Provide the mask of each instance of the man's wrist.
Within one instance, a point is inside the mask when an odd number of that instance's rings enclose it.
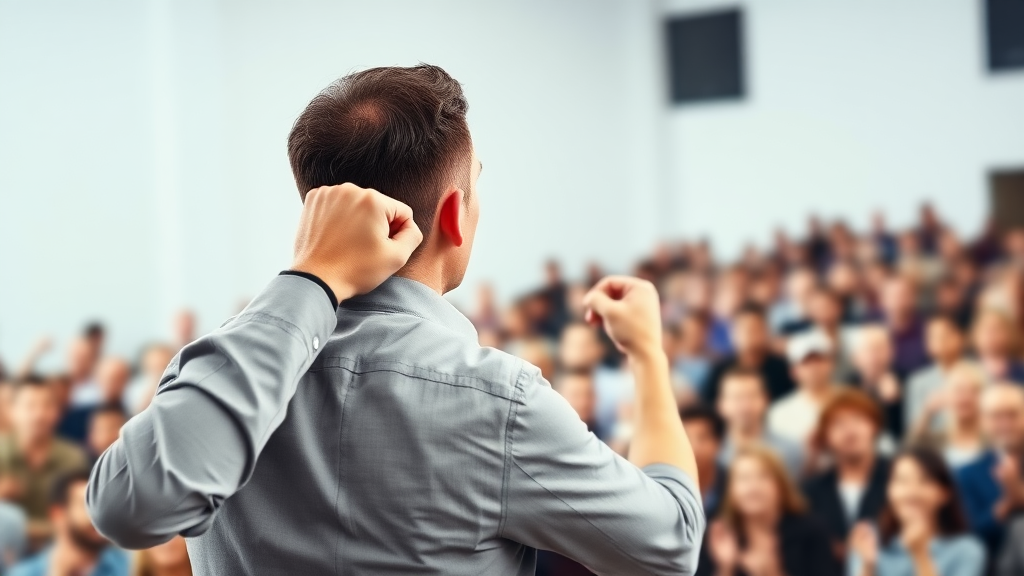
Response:
[[[631,364],[655,367],[664,366],[667,370],[668,364],[667,356],[661,346],[654,345],[650,345],[627,351],[627,357]]]
[[[280,272],[281,275],[290,275],[302,277],[315,283],[322,288],[331,304],[333,308],[337,309],[340,301],[348,298],[355,294],[349,287],[337,284],[333,285],[327,283],[322,276],[305,269],[295,268]]]

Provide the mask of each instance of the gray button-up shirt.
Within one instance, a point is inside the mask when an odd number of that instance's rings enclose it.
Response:
[[[691,574],[705,524],[698,487],[681,470],[665,464],[638,469],[600,442],[533,366],[503,352],[479,346],[473,325],[442,297],[418,282],[394,277],[369,294],[343,302],[336,314],[319,285],[298,276],[279,276],[243,312],[216,331],[183,349],[167,370],[152,405],[125,426],[118,441],[98,460],[88,491],[89,512],[100,531],[124,547],[148,547],[181,532],[186,537],[195,575],[358,574],[533,575],[537,548],[553,550],[582,562],[599,574]]]

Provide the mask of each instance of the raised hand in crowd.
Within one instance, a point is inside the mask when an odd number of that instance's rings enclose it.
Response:
[[[1002,497],[996,502],[993,512],[996,518],[1006,519],[1016,510],[1024,506],[1024,479],[1021,472],[1020,460],[1017,456],[1009,454],[1002,454],[992,471],[993,477],[1002,488]]]
[[[716,567],[716,576],[732,576],[740,561],[740,550],[738,541],[735,531],[722,520],[718,520],[711,523],[708,529],[708,537],[706,543],[709,549],[710,556]]]
[[[873,576],[878,562],[879,546],[877,531],[874,526],[867,522],[859,522],[852,528],[849,538],[849,549],[859,557],[861,564],[861,572],[850,576]]]

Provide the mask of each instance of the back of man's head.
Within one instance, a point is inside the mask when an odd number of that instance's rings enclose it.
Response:
[[[312,100],[296,121],[288,139],[288,154],[296,183],[303,200],[310,189],[350,182],[362,187],[371,188],[405,203],[412,208],[415,221],[426,238],[430,233],[438,202],[449,187],[461,188],[468,198],[470,191],[472,143],[466,119],[468,105],[459,83],[439,67],[421,64],[413,67],[381,67],[350,74],[334,82]]]

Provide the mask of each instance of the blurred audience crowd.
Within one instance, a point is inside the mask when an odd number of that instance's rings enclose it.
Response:
[[[976,239],[961,238],[926,204],[915,227],[891,231],[878,214],[867,231],[812,218],[802,239],[778,231],[770,247],[749,247],[736,263],[717,262],[707,241],[661,245],[631,272],[656,284],[662,299],[663,339],[682,419],[698,460],[700,488],[709,521],[698,574],[721,576],[913,576],[1024,576],[1024,385],[1024,229],[986,228]],[[146,344],[133,360],[106,354],[104,326],[92,323],[69,344],[61,371],[43,375],[35,367],[53,345],[42,339],[20,365],[0,372],[0,575],[178,576],[191,573],[182,537],[151,550],[129,553],[111,546],[91,525],[84,506],[89,467],[151,399],[167,363],[194,335],[195,319],[185,311],[176,320],[173,341]],[[633,385],[628,367],[603,332],[583,321],[582,297],[604,272],[595,264],[578,280],[565,279],[557,262],[548,262],[544,285],[502,307],[490,286],[480,286],[471,317],[483,345],[499,347],[538,366],[596,436],[624,455],[632,433]],[[571,576],[590,572],[564,558],[541,552],[539,576]]]
[[[700,487],[709,521],[698,574],[766,576],[873,575],[1024,576],[1024,474],[1024,371],[1020,335],[1024,325],[1024,229],[1000,230],[989,224],[977,238],[963,238],[925,204],[914,227],[890,231],[880,213],[863,232],[842,221],[825,222],[813,217],[802,239],[778,231],[770,247],[748,247],[736,263],[717,262],[707,241],[661,245],[631,272],[656,284],[662,299],[664,349],[671,367],[680,413],[698,459]],[[625,454],[632,434],[632,384],[628,367],[603,333],[583,322],[582,296],[604,273],[595,264],[577,281],[564,278],[557,263],[549,262],[544,285],[501,308],[489,286],[480,287],[472,317],[483,344],[502,348],[537,365],[595,434],[615,450]],[[564,558],[542,553],[539,575],[589,574]]]
[[[86,511],[86,488],[92,463],[116,440],[122,426],[147,406],[166,367],[181,346],[192,341],[195,322],[190,312],[183,312],[176,318],[176,342],[145,344],[136,360],[123,358],[105,353],[105,329],[101,323],[91,323],[68,345],[62,370],[52,374],[40,374],[36,367],[42,357],[51,351],[52,343],[47,337],[38,341],[18,368],[8,373],[0,364],[0,575],[23,576],[191,576],[191,570],[183,537],[149,550],[131,553],[114,547],[93,528]]]

